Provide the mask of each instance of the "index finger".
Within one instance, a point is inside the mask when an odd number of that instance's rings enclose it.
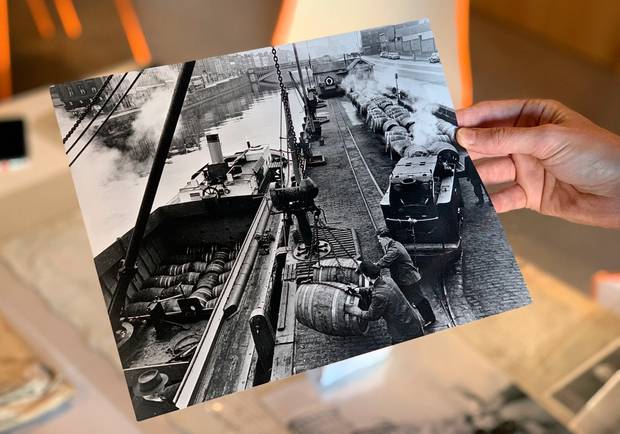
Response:
[[[540,124],[541,116],[548,104],[546,100],[528,99],[515,99],[511,100],[484,101],[467,108],[456,111],[459,126],[464,127],[493,127],[534,126]]]

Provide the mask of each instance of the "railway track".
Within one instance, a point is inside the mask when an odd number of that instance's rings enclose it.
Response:
[[[341,111],[334,108],[335,104],[330,104],[332,114],[332,118],[337,128],[338,134],[344,150],[356,184],[365,207],[370,218],[372,225],[375,230],[379,229],[383,218],[379,205],[384,193],[379,186],[355,140],[350,130],[342,116]]]
[[[373,227],[376,230],[383,225],[383,216],[379,204],[384,194],[369,166],[351,130],[347,124],[343,109],[336,103],[329,103],[332,115],[332,120],[336,125],[338,136],[343,147],[358,190]],[[437,317],[437,324],[431,332],[453,327],[457,325],[456,317],[450,303],[450,299],[445,279],[446,266],[442,264],[441,268],[430,272],[436,276],[429,285],[422,285],[431,287],[424,293],[429,298]],[[437,312],[438,308],[442,312]]]
[[[457,325],[455,316],[451,306],[448,292],[445,281],[445,267],[442,267],[441,273],[438,273],[437,284],[433,286],[433,290],[448,320],[447,327],[449,328],[454,327]]]

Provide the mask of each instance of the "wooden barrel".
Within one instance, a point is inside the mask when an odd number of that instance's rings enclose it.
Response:
[[[214,260],[209,264],[207,268],[207,272],[211,272],[215,273],[220,274],[225,271],[224,270],[225,262],[221,260]]]
[[[191,263],[192,267],[191,266],[191,271],[197,272],[200,273],[205,273],[208,265],[209,264],[207,262],[197,261]]]
[[[197,281],[196,288],[212,288],[218,284],[219,282],[219,275],[215,273],[208,273],[204,275]]]
[[[393,128],[397,126],[399,126],[399,124],[396,120],[392,119],[390,119],[383,124],[382,128],[384,132],[388,132],[389,131]]]
[[[209,300],[214,298],[213,296],[212,289],[210,288],[204,287],[196,290],[191,294],[189,298],[195,298],[199,300],[200,300],[203,305]]]
[[[215,246],[211,244],[204,244],[206,245],[192,246],[188,246],[186,249],[186,254],[191,255],[203,255],[207,253],[212,253],[214,250]]]
[[[158,276],[153,276],[147,279],[144,283],[143,287],[170,287],[182,282],[183,278],[183,275],[174,276],[164,275]]]
[[[235,261],[234,260],[230,260],[224,264],[224,271],[226,272],[228,272],[233,269],[232,268],[234,264]]]
[[[159,268],[158,272],[163,275],[167,275],[174,276],[186,273],[192,270],[192,263],[188,262],[180,265],[176,264],[168,265],[164,265]]]
[[[203,307],[206,309],[214,309],[217,303],[217,297],[206,302],[205,306]]]
[[[219,250],[214,253],[212,258],[213,260],[217,260],[228,261],[229,259],[230,252],[228,251]]]
[[[219,280],[218,278],[219,283],[225,283],[228,278],[230,274],[230,271],[226,271],[219,275]]]
[[[411,116],[409,115],[402,118],[399,118],[399,122],[401,126],[407,129],[413,125],[415,124],[415,119]]]
[[[181,275],[180,274],[181,280],[179,283],[189,284],[194,285],[199,281],[201,274],[196,272],[188,272]]]
[[[216,286],[212,289],[212,292],[214,298],[215,298],[219,297],[222,292],[224,288],[224,284],[220,284]]]
[[[362,274],[355,273],[358,265],[357,262],[349,258],[331,258],[320,261],[313,266],[313,280],[316,282],[337,282],[347,284],[353,284],[357,286],[368,286],[367,280]]]
[[[303,284],[298,287],[296,294],[296,316],[297,320],[308,327],[324,334],[338,336],[354,336],[364,334],[368,328],[368,322],[350,314],[345,313],[344,308],[345,304],[358,305],[359,297],[345,293],[346,285],[334,282],[330,283],[319,283]]]

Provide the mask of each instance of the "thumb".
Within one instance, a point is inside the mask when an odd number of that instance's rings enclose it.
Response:
[[[531,155],[539,159],[547,158],[551,153],[554,141],[555,128],[551,125],[543,125],[534,127],[505,127],[483,128],[459,128],[456,137],[459,144],[468,150],[489,157],[505,156],[511,154],[526,154]]]

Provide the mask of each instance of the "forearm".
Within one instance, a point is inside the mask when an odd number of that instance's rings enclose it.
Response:
[[[360,318],[371,321],[375,321],[381,318],[384,312],[383,304],[373,303],[371,302],[370,308],[366,311],[360,309]]]
[[[388,249],[384,256],[378,260],[375,264],[376,265],[380,268],[386,268],[390,267],[393,262],[398,258],[398,254],[395,250],[391,249]]]

